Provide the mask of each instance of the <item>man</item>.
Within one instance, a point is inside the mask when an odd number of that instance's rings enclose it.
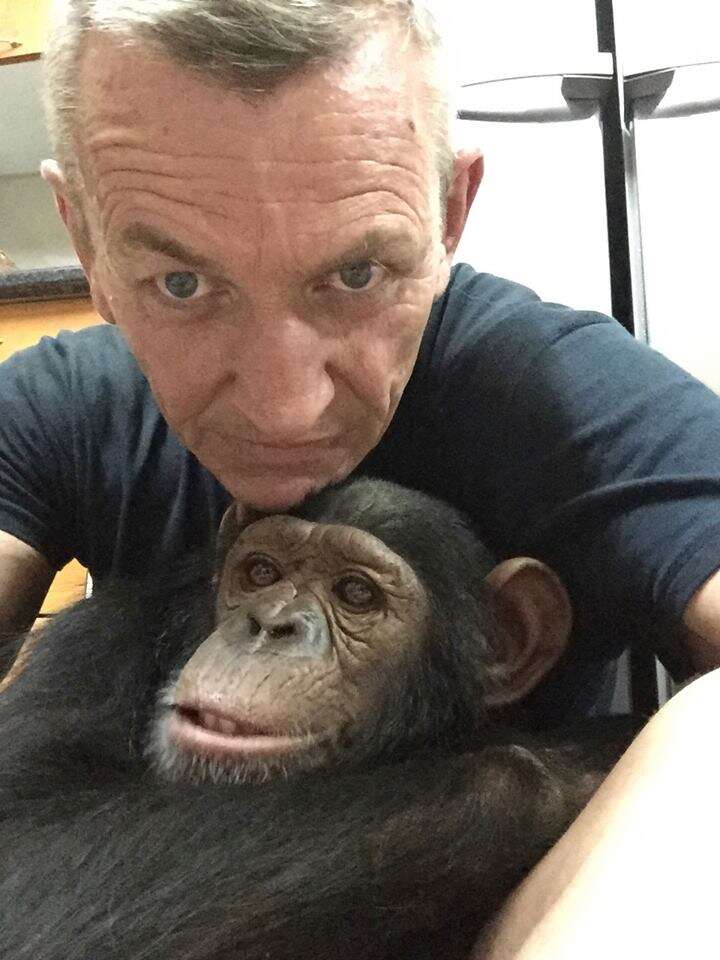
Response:
[[[482,174],[481,155],[449,156],[447,114],[433,30],[423,4],[397,0],[324,0],[290,4],[269,0],[73,3],[49,49],[49,114],[59,162],[43,165],[103,316],[112,325],[45,343],[5,363],[0,375],[0,615],[5,626],[30,621],[56,568],[75,554],[100,578],[111,571],[134,573],[208,542],[231,495],[262,509],[281,509],[356,470],[424,488],[469,511],[496,551],[533,553],[552,563],[570,586],[577,611],[578,639],[566,661],[532,703],[540,723],[582,713],[597,691],[601,667],[646,631],[688,626],[686,649],[697,670],[717,666],[720,647],[720,401],[672,365],[635,342],[608,318],[540,303],[529,290],[450,263]],[[484,957],[608,955],[607,920],[629,902],[620,879],[635,877],[622,858],[637,853],[633,823],[672,823],[668,804],[693,813],[696,832],[712,820],[693,795],[706,796],[717,766],[711,745],[700,760],[688,745],[705,746],[719,677],[714,672],[684,693],[652,722],[586,813],[517,895]],[[645,844],[647,872],[660,878]]]

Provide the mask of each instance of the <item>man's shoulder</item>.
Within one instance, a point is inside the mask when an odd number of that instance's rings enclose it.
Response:
[[[433,306],[417,363],[414,381],[418,388],[445,394],[460,386],[464,397],[472,382],[475,390],[510,393],[537,362],[552,364],[555,353],[565,350],[600,351],[604,357],[611,356],[621,362],[635,341],[616,320],[598,311],[574,309],[565,305],[543,300],[527,286],[486,273],[479,273],[466,263],[453,268],[447,289]]]
[[[99,372],[105,368],[125,367],[133,371],[139,371],[136,363],[121,333],[114,325],[101,323],[75,331],[61,330],[56,336],[43,338],[33,347],[24,352],[32,362],[45,362],[54,357],[67,363]]]
[[[518,309],[533,303],[541,303],[540,297],[526,285],[488,273],[475,270],[472,266],[466,263],[461,263],[453,266],[448,284],[442,298],[442,313],[463,313],[470,310],[501,315],[509,310]]]
[[[55,336],[44,336],[35,344],[14,354],[0,366],[0,377],[10,391],[13,383],[20,393],[45,394],[61,391],[68,400],[77,394],[79,399],[93,399],[96,394],[99,399],[120,393],[146,393],[147,384],[123,337],[116,328],[108,324],[100,324],[77,331],[61,331]]]
[[[611,317],[594,310],[578,310],[563,304],[542,300],[535,292],[525,285],[487,273],[476,272],[469,264],[459,264],[453,268],[450,281],[444,294],[434,306],[431,316],[431,325],[436,349],[449,349],[452,345],[470,347],[487,339],[505,346],[520,342],[526,352],[535,343],[539,345],[549,343],[575,329],[592,325],[610,325],[622,333],[622,328]]]

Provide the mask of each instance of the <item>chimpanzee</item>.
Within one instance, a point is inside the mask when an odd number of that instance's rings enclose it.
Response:
[[[457,512],[426,496],[377,481],[359,480],[320,494],[291,515],[260,517],[234,506],[224,519],[219,538],[219,564],[205,556],[189,561],[165,580],[109,584],[46,626],[23,671],[0,696],[0,954],[4,960],[370,960],[377,958],[467,957],[474,938],[514,886],[574,819],[626,745],[632,731],[609,725],[586,737],[535,741],[511,731],[511,704],[520,700],[557,661],[570,630],[570,606],[559,580],[542,564],[522,557],[496,565]]]

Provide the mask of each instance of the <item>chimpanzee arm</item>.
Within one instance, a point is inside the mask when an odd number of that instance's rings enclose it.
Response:
[[[312,776],[288,783],[249,787],[128,785],[124,790],[84,791],[63,798],[29,800],[24,815],[5,821],[0,830],[2,852],[0,954],[4,960],[153,960],[301,960],[360,960],[403,955],[403,944],[412,945],[408,955],[420,956],[428,935],[466,920],[468,937],[457,956],[464,955],[480,925],[569,824],[597,781],[565,766],[559,752],[531,753],[521,747],[497,747],[455,757],[416,758],[405,764],[360,773]]]

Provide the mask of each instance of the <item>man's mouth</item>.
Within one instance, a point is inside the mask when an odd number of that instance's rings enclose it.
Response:
[[[337,438],[310,441],[299,444],[275,445],[216,434],[217,438],[226,448],[231,456],[241,461],[242,473],[249,476],[256,475],[264,475],[269,471],[291,471],[295,473],[304,473],[315,474],[337,457],[343,448]]]

